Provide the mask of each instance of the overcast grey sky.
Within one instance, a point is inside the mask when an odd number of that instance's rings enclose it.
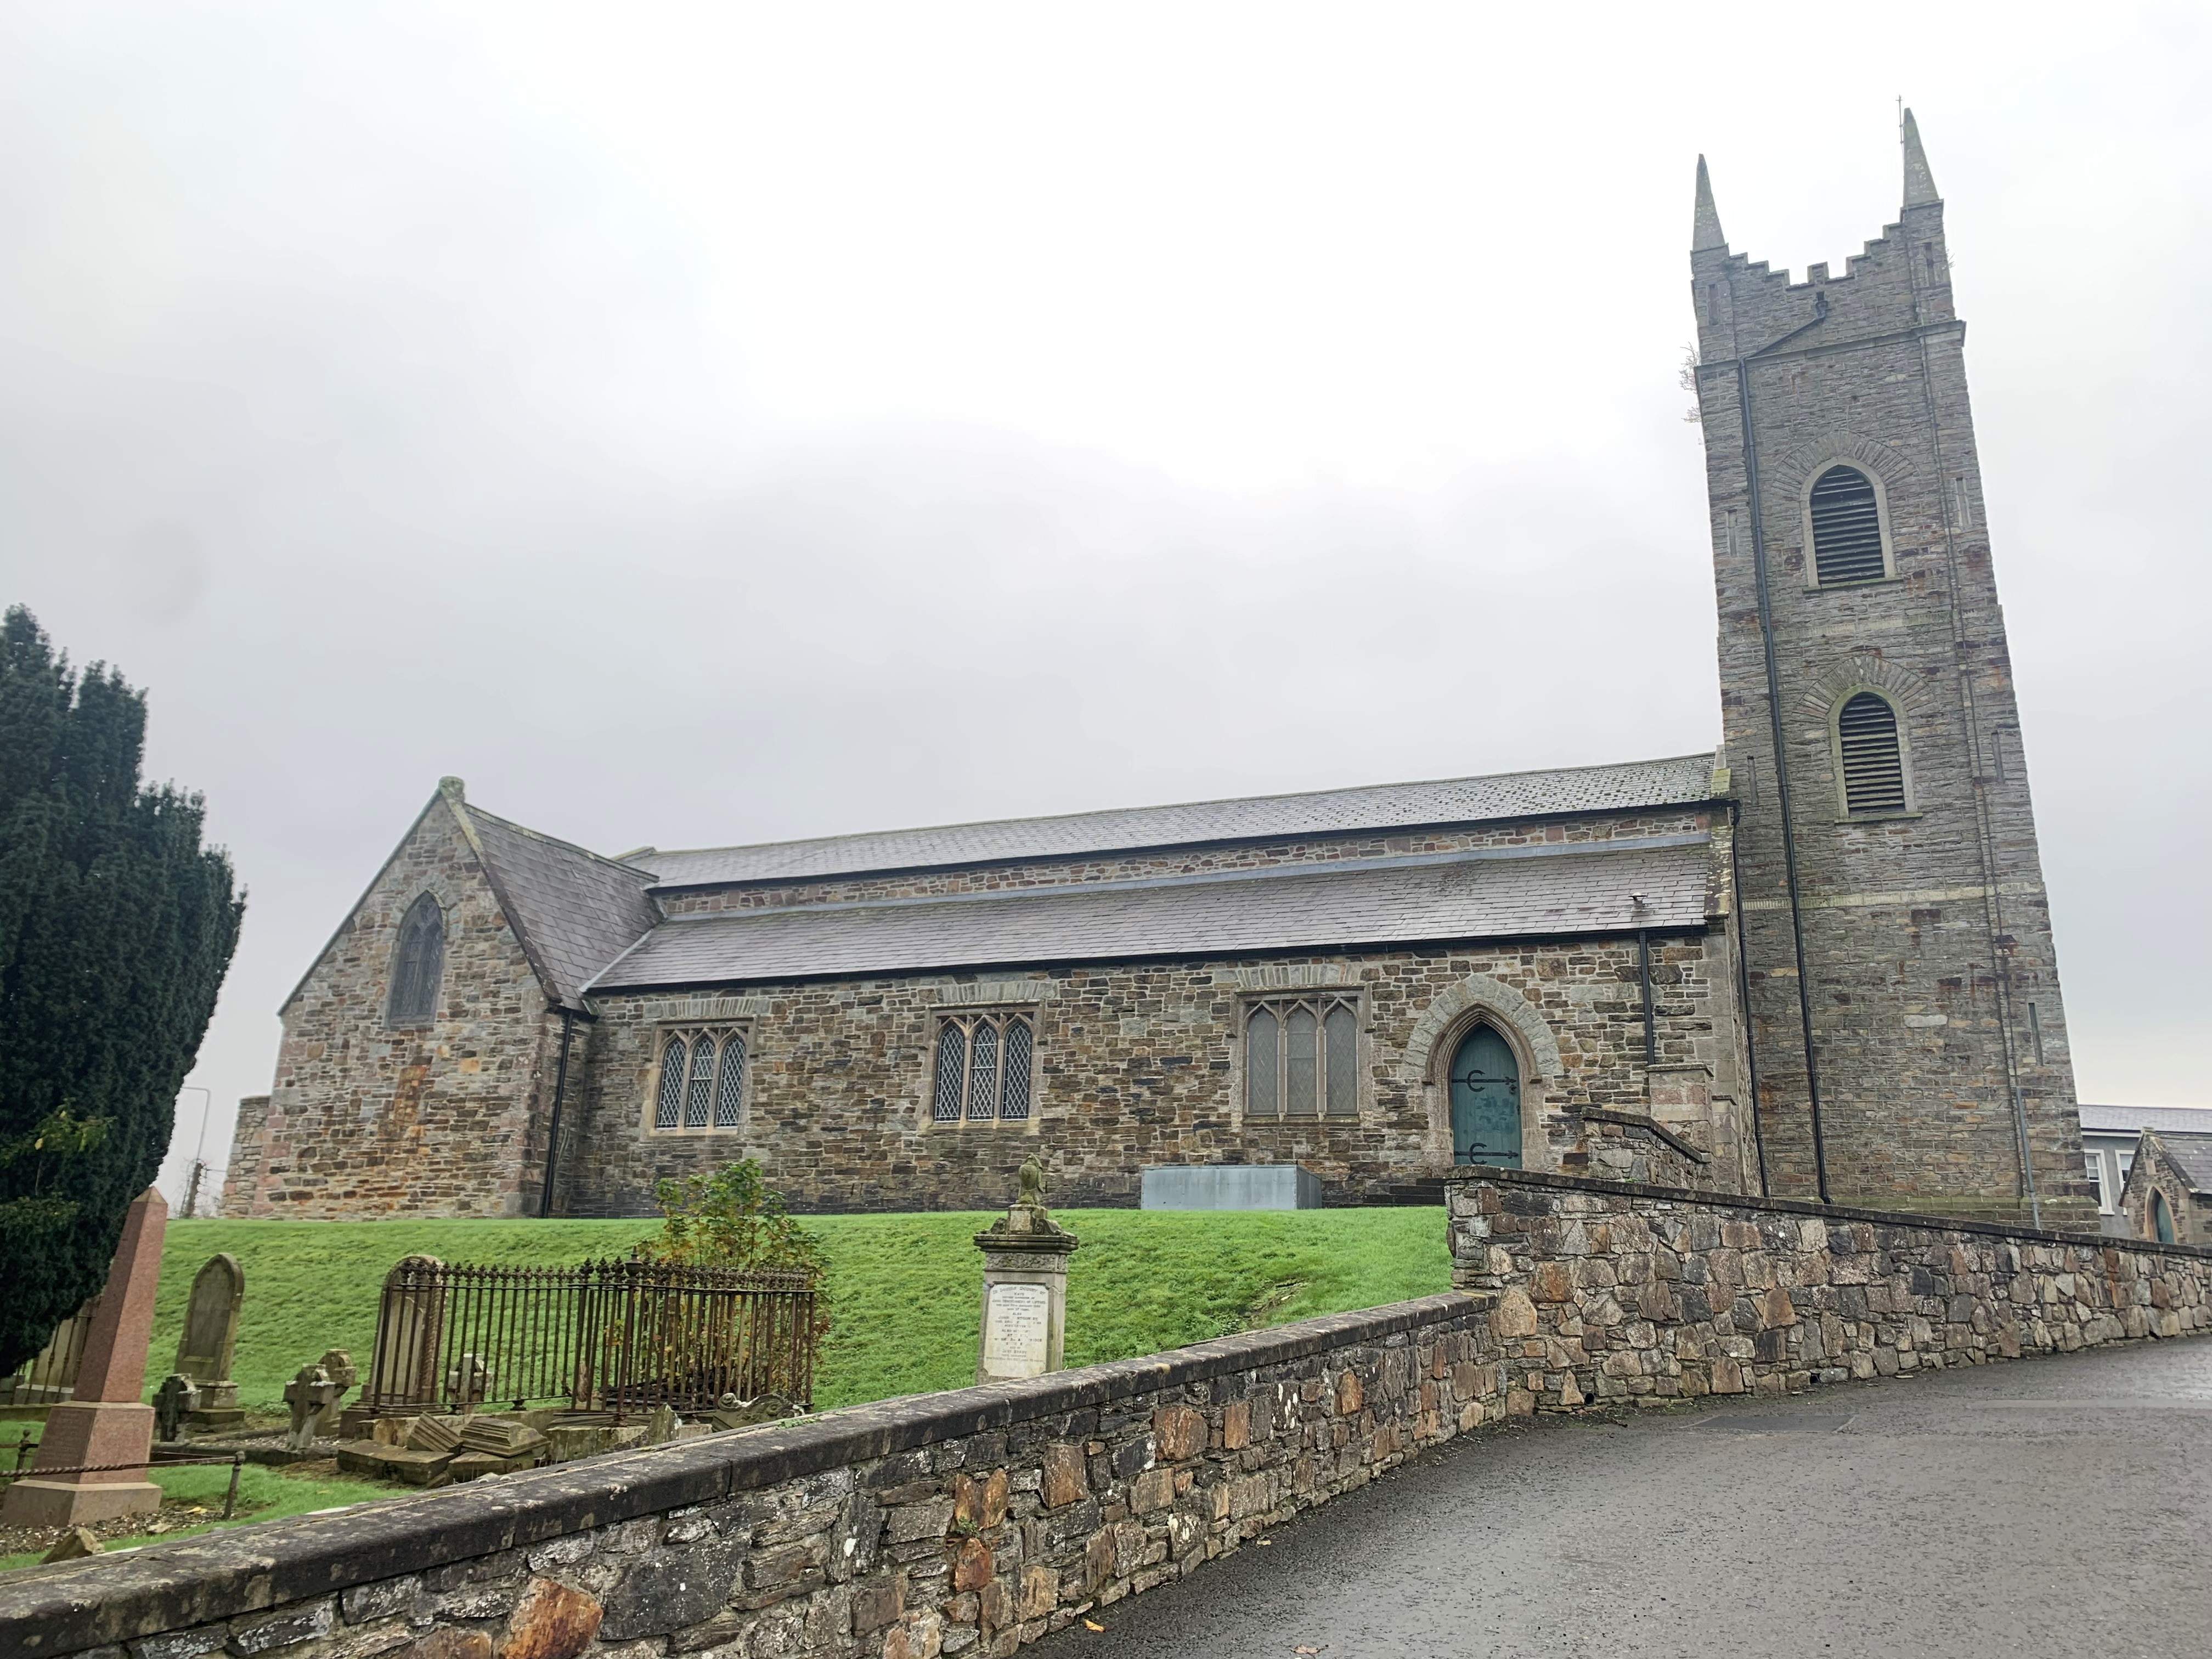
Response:
[[[77,659],[111,659],[153,694],[149,773],[199,788],[252,895],[243,942],[193,1082],[213,1091],[218,1162],[235,1097],[268,1088],[282,1000],[444,773],[489,810],[603,850],[706,844],[1689,752],[1717,736],[1701,456],[1680,387],[1692,164],[1706,153],[1731,245],[1783,268],[1844,259],[1897,214],[1896,96],[1916,108],[1948,208],[1985,473],[2084,1098],[2207,1103],[2207,528],[2212,57],[2203,6],[1478,7],[138,4],[12,0],[0,18],[0,592],[27,602]]]

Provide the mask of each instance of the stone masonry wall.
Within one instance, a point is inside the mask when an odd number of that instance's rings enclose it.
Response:
[[[1006,981],[940,975],[747,988],[740,996],[605,995],[570,1085],[579,1144],[564,1156],[556,1206],[566,1214],[635,1213],[647,1207],[653,1181],[749,1155],[763,1161],[769,1181],[799,1209],[990,1208],[1006,1202],[1018,1163],[1036,1152],[1049,1170],[1057,1205],[1133,1203],[1142,1166],[1159,1164],[1297,1162],[1322,1177],[1331,1201],[1351,1201],[1449,1166],[1448,1099],[1441,1078],[1460,1034],[1486,1008],[1516,1006],[1556,1049],[1552,1067],[1510,1022],[1493,1020],[1522,1054],[1526,1156],[1535,1167],[1558,1168],[1583,1148],[1582,1107],[1662,1114],[1668,1127],[1712,1156],[1710,1180],[1732,1189],[1757,1182],[1743,1159],[1747,1121],[1735,1115],[1738,1025],[1724,934],[1652,939],[1660,1070],[1645,1078],[1637,948],[1633,939],[1395,951],[1328,959],[1157,963],[1066,969]],[[1253,1121],[1243,1115],[1238,1005],[1255,994],[1336,987],[1358,995],[1364,1033],[1358,1118]],[[1028,1123],[933,1123],[930,1111],[933,1046],[939,1018],[984,1004],[1028,1009],[1036,1023],[1036,1092]],[[750,1082],[744,1128],[726,1133],[658,1132],[648,1127],[658,1037],[665,1026],[719,1020],[747,1031]]]
[[[529,1212],[538,1178],[541,1095],[549,1092],[560,1024],[449,803],[435,799],[285,1007],[279,1061],[257,1146],[239,1135],[224,1208],[232,1216],[370,1218],[397,1213],[494,1217]],[[384,1020],[398,921],[423,891],[433,893],[445,912],[445,957],[435,1020],[428,1026],[391,1030]]]
[[[0,1586],[0,1652],[21,1659],[92,1651],[104,1659],[197,1659],[202,1655],[319,1659],[576,1659],[584,1655],[766,1659],[770,1656],[1000,1656],[1123,1597],[1184,1576],[1304,1510],[1364,1485],[1416,1452],[1505,1413],[1498,1367],[1478,1358],[1488,1343],[1485,1302],[1454,1293],[1015,1384],[851,1408],[811,1422],[574,1463],[443,1492],[10,1575]]]
[[[1455,1285],[1498,1297],[1495,1325],[1513,1407],[1569,1408],[1588,1401],[1794,1391],[1820,1383],[2077,1349],[2116,1340],[2212,1332],[2212,1251],[1916,1219],[1889,1214],[1488,1170],[1448,1183]]]
[[[447,1490],[27,1570],[0,1578],[0,1651],[15,1659],[917,1659],[996,1656],[1237,1550],[1298,1512],[1371,1481],[1420,1449],[1486,1424],[1595,1399],[1651,1404],[1985,1361],[2211,1328],[2212,1253],[1495,1170],[1455,1182],[1447,1223],[1462,1291],[1016,1383],[881,1402],[799,1422],[556,1466]]]
[[[1814,1195],[1814,1152],[1771,721],[1778,713],[1788,769],[1830,1195],[1837,1202],[2025,1220],[2012,1082],[2015,1067],[2044,1218],[2094,1228],[2095,1195],[2084,1180],[2063,1001],[1978,461],[1940,202],[1913,204],[1839,274],[1814,264],[1800,282],[1716,246],[1692,254],[1718,616],[1724,764],[1743,806],[1739,845],[1749,939],[1751,1008],[1774,1191]],[[1844,586],[1813,585],[1806,493],[1837,462],[1856,466],[1877,485],[1893,557],[1887,579]],[[1833,729],[1843,701],[1871,689],[1898,710],[1908,777],[1909,811],[1847,817],[1841,800]],[[1752,514],[1763,526],[1780,696],[1771,708],[1753,555]],[[1748,377],[1759,489],[1753,501],[1738,391],[1738,362]]]

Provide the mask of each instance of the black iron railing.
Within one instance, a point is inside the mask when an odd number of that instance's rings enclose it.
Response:
[[[710,1411],[727,1395],[745,1401],[773,1395],[809,1409],[817,1316],[813,1275],[804,1272],[735,1272],[613,1260],[562,1268],[470,1267],[411,1256],[393,1267],[384,1285],[374,1357],[360,1405],[385,1415],[432,1410],[544,1407],[611,1414],[617,1423],[665,1404],[687,1413]]]

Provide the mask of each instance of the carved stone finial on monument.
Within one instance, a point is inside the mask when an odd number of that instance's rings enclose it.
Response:
[[[173,1372],[156,1392],[154,1407],[159,1437],[163,1442],[175,1442],[182,1437],[188,1420],[200,1397],[200,1391],[189,1377],[179,1372]]]
[[[67,1527],[155,1510],[162,1500],[161,1488],[146,1478],[155,1414],[140,1398],[150,1340],[167,1206],[159,1192],[150,1188],[129,1207],[78,1370],[74,1398],[52,1405],[40,1436],[38,1460],[30,1475],[13,1482],[0,1506],[0,1523],[11,1527]],[[106,1465],[105,1473],[41,1476],[39,1469],[70,1469]]]
[[[1052,1220],[1044,1201],[1044,1170],[1033,1155],[1018,1168],[1017,1198],[1006,1216],[973,1240],[984,1253],[983,1297],[977,1368],[977,1382],[1008,1381],[1042,1375],[1061,1368],[1063,1360],[1067,1261],[1079,1241]]]
[[[173,1369],[195,1384],[198,1398],[191,1418],[191,1427],[204,1430],[234,1426],[243,1420],[244,1413],[237,1406],[237,1388],[231,1376],[243,1291],[243,1271],[234,1256],[219,1253],[203,1265],[193,1281]]]

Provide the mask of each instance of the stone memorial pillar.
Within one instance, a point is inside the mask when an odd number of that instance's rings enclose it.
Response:
[[[242,1422],[244,1414],[237,1404],[237,1387],[231,1376],[243,1291],[243,1271],[233,1255],[220,1253],[205,1262],[194,1278],[173,1370],[196,1386],[198,1400],[185,1419],[191,1427],[202,1430],[233,1427]]]
[[[162,1195],[150,1187],[129,1208],[79,1368],[73,1398],[50,1407],[32,1474],[12,1483],[0,1508],[0,1524],[27,1527],[64,1527],[154,1510],[162,1501],[161,1489],[145,1477],[155,1427],[155,1411],[141,1401],[167,1211]],[[106,1473],[41,1475],[39,1471],[107,1465]]]
[[[1018,1196],[1004,1218],[973,1239],[984,1255],[982,1303],[976,1379],[979,1383],[1034,1377],[1063,1368],[1067,1262],[1079,1240],[1052,1222],[1043,1202],[1042,1167],[1032,1158],[1020,1166]]]

